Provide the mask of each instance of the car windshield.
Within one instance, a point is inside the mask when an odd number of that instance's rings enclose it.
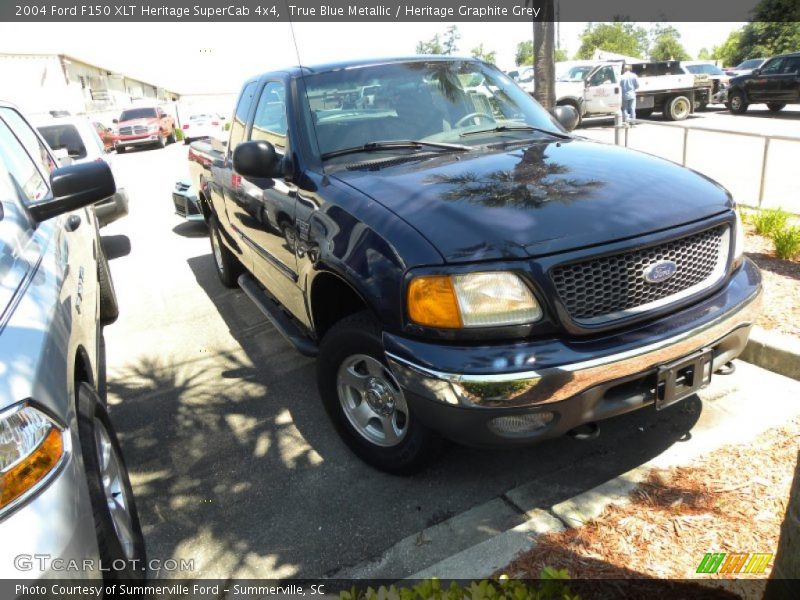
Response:
[[[495,68],[477,61],[433,60],[376,65],[338,70],[304,76],[308,109],[318,142],[320,154],[324,157],[338,151],[371,145],[370,150],[376,150],[375,142],[383,142],[415,140],[441,144],[476,145],[497,142],[499,138],[523,138],[543,134],[530,129],[539,128],[563,136],[563,130],[547,112],[504,74]],[[395,144],[391,147],[393,152],[409,152],[409,147]],[[370,88],[367,94],[362,93],[365,88]]]
[[[40,132],[50,147],[54,150],[66,149],[70,157],[77,159],[86,158],[87,154],[86,148],[76,127],[70,124],[60,124],[43,126],[38,128]]]
[[[208,114],[195,114],[197,115],[192,115],[188,118],[193,121],[196,120],[208,120],[213,118],[212,115]]]
[[[583,81],[586,77],[593,67],[591,66],[575,66],[563,73],[559,76],[559,80],[564,81]]]
[[[724,75],[724,72],[718,67],[714,65],[710,64],[698,64],[696,65],[689,65],[686,67],[690,73],[697,74],[720,75]]]
[[[135,109],[130,109],[122,111],[119,121],[125,121],[139,119],[154,118],[157,116],[156,109],[152,108],[139,108]]]
[[[743,62],[736,67],[738,69],[753,69],[758,67],[764,62],[763,59],[750,59]]]

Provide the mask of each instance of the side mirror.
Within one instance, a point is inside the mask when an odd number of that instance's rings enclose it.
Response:
[[[93,161],[88,163],[76,164],[56,169],[50,175],[51,186],[53,197],[47,200],[30,205],[29,210],[32,217],[39,222],[88,206],[113,195],[116,191],[115,181],[108,165],[105,161]]]
[[[259,178],[272,178],[281,176],[283,172],[281,160],[277,154],[273,145],[265,141],[252,141],[238,144],[233,153],[233,166],[235,171],[244,177]]]
[[[577,110],[573,106],[567,105],[553,107],[552,111],[551,111],[557,122],[567,131],[573,131],[579,122],[579,115]]]
[[[112,119],[112,123],[116,124],[120,122],[119,121],[117,118],[113,118],[115,119]]]

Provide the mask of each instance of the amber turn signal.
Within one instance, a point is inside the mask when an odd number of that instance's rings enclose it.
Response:
[[[16,464],[0,474],[0,508],[3,508],[32,488],[40,481],[57,465],[63,454],[63,441],[61,432],[55,428],[52,428],[36,449]]]
[[[407,297],[409,318],[415,323],[429,327],[442,328],[462,328],[462,323],[457,300],[450,276],[422,276],[414,279],[409,284]]]

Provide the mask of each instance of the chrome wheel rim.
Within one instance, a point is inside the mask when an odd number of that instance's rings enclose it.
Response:
[[[224,272],[224,268],[222,258],[222,254],[219,242],[217,238],[218,233],[214,231],[211,236],[211,240],[212,248],[216,265],[220,272]]]
[[[121,458],[115,449],[105,425],[95,417],[94,422],[95,442],[102,488],[114,529],[126,558],[132,559],[135,551],[133,520],[131,512],[131,503],[127,493],[125,482],[125,470]]]
[[[407,434],[410,418],[406,401],[399,385],[389,369],[379,361],[368,355],[358,354],[349,357],[340,365],[337,376],[337,387],[340,403],[345,416],[358,434],[371,443],[383,447],[392,447],[400,444]]]

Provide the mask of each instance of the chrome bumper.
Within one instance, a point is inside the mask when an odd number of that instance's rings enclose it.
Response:
[[[595,386],[632,376],[715,345],[724,338],[736,338],[720,348],[713,361],[713,370],[717,369],[743,351],[747,336],[729,336],[737,330],[748,330],[754,323],[760,307],[761,295],[759,290],[739,306],[682,333],[620,353],[607,355],[594,359],[542,369],[522,372],[474,375],[439,371],[418,365],[407,359],[388,352],[386,358],[401,387],[418,396],[456,407],[491,408],[531,408],[555,403],[574,397]]]

